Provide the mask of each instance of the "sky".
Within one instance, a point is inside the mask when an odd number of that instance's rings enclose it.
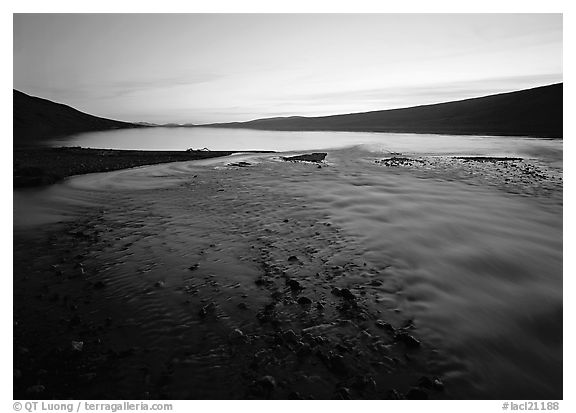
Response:
[[[535,87],[562,81],[562,14],[14,14],[13,87],[26,93],[69,105],[91,114],[120,120],[159,123],[205,123],[239,121],[278,116],[314,116],[388,109],[449,101]]]

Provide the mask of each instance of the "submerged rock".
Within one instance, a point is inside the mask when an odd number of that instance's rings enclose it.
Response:
[[[395,331],[394,327],[389,323],[385,322],[381,320],[375,320],[377,321],[375,323],[377,327],[391,333],[394,333]]]
[[[421,344],[420,341],[415,338],[407,333],[403,332],[396,334],[394,338],[395,341],[404,343],[407,347],[412,348],[419,348]]]

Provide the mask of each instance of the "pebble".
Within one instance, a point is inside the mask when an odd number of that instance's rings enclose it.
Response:
[[[287,342],[290,343],[296,343],[298,342],[298,338],[294,331],[292,330],[286,330],[282,335],[283,339]]]
[[[309,344],[305,343],[299,342],[299,346],[297,351],[296,353],[298,357],[303,358],[311,354],[312,352],[311,346]]]
[[[351,400],[350,390],[348,388],[344,387],[340,387],[337,391],[337,395],[339,399]]]
[[[418,383],[419,387],[423,387],[424,388],[438,391],[442,391],[444,387],[444,386],[441,380],[436,377],[432,378],[432,379],[428,377],[424,376],[420,378]]]
[[[257,384],[261,386],[270,390],[273,390],[276,386],[276,382],[273,376],[266,375],[257,380]]]
[[[396,389],[392,389],[387,392],[387,399],[392,400],[397,400],[401,399],[401,397],[399,393],[398,393]]]
[[[330,368],[335,372],[339,374],[347,374],[349,369],[345,362],[344,357],[338,354],[331,354],[328,359]]]
[[[349,300],[351,301],[356,299],[355,295],[348,289],[344,288],[340,290],[341,295],[345,300]]]
[[[214,314],[216,310],[216,304],[213,302],[212,302],[202,307],[202,308],[199,313],[200,316],[202,317],[206,317],[207,315]]]
[[[287,285],[293,290],[302,290],[304,289],[298,281],[292,279],[287,281]]]
[[[80,352],[83,350],[84,342],[82,341],[72,341],[71,344],[72,350],[77,351],[75,352]]]
[[[239,329],[235,329],[230,333],[229,338],[229,340],[235,342],[245,341],[246,339],[246,337],[244,333]]]
[[[303,306],[308,306],[312,304],[312,300],[307,297],[303,296],[297,300],[298,304],[302,305]]]

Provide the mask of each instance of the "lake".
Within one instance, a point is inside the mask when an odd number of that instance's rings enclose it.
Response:
[[[196,149],[247,151],[252,150],[292,151],[307,150],[334,149],[357,145],[362,145],[376,151],[410,154],[518,156],[527,157],[544,157],[557,160],[562,158],[562,140],[525,138],[526,137],[502,137],[412,134],[396,134],[361,132],[296,132],[217,128],[157,128],[126,129],[100,132],[88,132],[53,141],[52,146],[78,146],[92,148],[147,150],[185,150],[189,148]]]

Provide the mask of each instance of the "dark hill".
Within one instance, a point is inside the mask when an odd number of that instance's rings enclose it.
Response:
[[[360,131],[412,133],[464,134],[507,135],[549,137],[562,137],[563,107],[563,83],[525,90],[445,103],[390,110],[317,117],[294,117],[261,119],[252,121],[220,124],[202,125],[204,126],[293,131],[315,131],[319,130],[342,131]]]
[[[40,98],[31,96],[13,89],[13,138],[14,146],[34,145],[55,137],[68,135],[83,132],[125,128],[140,127],[140,125],[97,117],[79,111],[69,106]]]

